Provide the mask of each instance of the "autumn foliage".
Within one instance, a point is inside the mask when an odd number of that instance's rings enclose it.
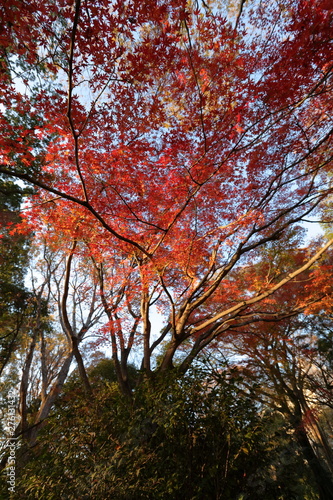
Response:
[[[332,193],[333,71],[332,47],[333,7],[329,0],[188,0],[16,0],[0,2],[0,194],[9,198],[0,203],[0,268],[6,284],[0,287],[0,300],[5,306],[0,320],[2,393],[14,387],[18,392],[16,437],[20,437],[22,491],[43,492],[49,472],[48,452],[61,482],[87,472],[80,462],[80,474],[72,472],[79,460],[86,460],[92,498],[109,495],[124,456],[132,483],[118,475],[120,492],[127,484],[149,485],[141,474],[151,462],[155,482],[155,456],[161,457],[162,470],[182,434],[185,450],[180,449],[178,476],[171,475],[173,492],[200,495],[191,479],[181,485],[184,463],[198,464],[200,489],[211,476],[212,498],[222,494],[229,467],[241,483],[252,484],[242,467],[261,448],[266,454],[272,442],[260,448],[257,423],[266,420],[265,410],[274,412],[266,421],[273,441],[277,422],[283,420],[284,435],[300,465],[309,464],[321,499],[332,498],[333,461],[328,418],[332,407],[331,349],[332,273],[332,238],[307,234],[305,223],[330,221]],[[213,406],[220,418],[227,409],[238,408],[245,423],[255,422],[254,431],[235,439],[235,455],[240,465],[233,469],[229,435],[238,416],[218,427],[225,461],[215,457],[204,432]],[[110,351],[112,378],[104,384],[88,366],[98,360],[100,343]],[[47,439],[50,412],[54,410],[57,442]],[[266,472],[275,485],[279,469],[266,466]],[[61,415],[73,414],[72,427],[64,428]],[[72,455],[66,451],[72,434],[77,435]],[[74,499],[88,492],[72,484]],[[200,362],[203,375],[189,383]],[[214,402],[213,393],[223,388],[223,398]],[[30,286],[25,276],[30,252]],[[5,467],[8,453],[0,453],[1,467]],[[27,477],[31,458],[34,485]],[[168,414],[164,402],[170,401],[178,391]],[[249,439],[254,444],[251,453],[243,446]],[[247,407],[249,399],[253,402],[253,421]],[[65,387],[74,362],[77,370]],[[192,416],[198,427],[188,433]],[[189,447],[200,459],[197,463],[188,452]],[[169,492],[162,486],[160,499]],[[204,447],[197,438],[202,431]]]
[[[31,183],[37,190],[25,208],[21,231],[30,227],[52,245],[89,264],[92,280],[99,283],[101,301],[108,317],[103,330],[111,336],[114,358],[123,359],[123,372],[130,349],[140,342],[144,369],[151,370],[150,359],[161,342],[168,342],[161,368],[170,367],[176,350],[186,345],[185,370],[200,351],[241,323],[285,318],[330,295],[329,286],[313,296],[311,286],[295,288],[291,280],[309,280],[311,266],[316,263],[326,247],[302,249],[301,222],[315,214],[319,218],[321,204],[331,193],[330,169],[332,162],[332,9],[328,1],[251,2],[235,20],[223,2],[149,1],[58,1],[2,3],[1,60],[1,174]],[[163,316],[165,324],[161,334],[152,330],[151,311],[154,304]],[[282,271],[268,253],[284,246],[289,254]]]

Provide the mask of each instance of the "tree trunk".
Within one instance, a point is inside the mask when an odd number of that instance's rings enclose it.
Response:
[[[92,389],[86,372],[81,354],[78,347],[78,340],[76,337],[72,337],[71,342],[72,340],[72,345],[73,353],[77,362],[80,377],[83,383],[85,390],[88,394],[92,395]]]
[[[320,496],[320,500],[333,500],[333,484],[332,479],[328,471],[324,466],[320,460],[316,455],[307,436],[306,432],[301,425],[296,429],[296,437],[298,442],[302,449],[309,466],[312,471],[317,484],[318,490]]]
[[[44,421],[48,416],[52,407],[52,406],[59,394],[67,377],[68,373],[73,357],[73,351],[67,357],[64,362],[58,376],[45,400],[41,405],[38,413],[36,417],[34,426],[30,429],[29,434],[29,446],[31,447],[35,445],[36,443],[38,433],[42,426]]]

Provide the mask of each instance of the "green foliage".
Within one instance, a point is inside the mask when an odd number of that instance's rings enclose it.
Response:
[[[27,238],[19,235],[12,234],[11,231],[20,220],[18,213],[24,192],[22,189],[12,182],[0,179],[0,232],[1,236],[0,245],[0,281],[1,307],[2,312],[4,306],[10,303],[17,290],[23,288],[24,274],[28,259],[28,242]],[[14,303],[18,308],[19,304],[19,298]]]
[[[117,378],[113,360],[105,358],[105,359],[100,360],[98,364],[89,369],[89,376],[93,378],[96,381],[94,382],[101,381],[117,382]],[[134,365],[128,364],[127,367],[128,374],[130,386],[134,388],[137,378],[138,380],[138,371]]]
[[[19,341],[19,333],[24,321],[24,316],[29,304],[30,293],[26,290],[24,283],[24,279],[29,257],[29,237],[15,234],[11,231],[20,220],[18,213],[25,191],[14,183],[0,178],[0,297],[0,338],[1,342],[0,351],[0,370],[7,363],[11,354],[17,346]]]
[[[235,383],[223,374],[216,381],[201,370],[197,370],[180,379],[174,374],[145,381],[136,391],[132,402],[125,400],[114,383],[102,376],[94,382],[95,398],[88,401],[81,387],[71,381],[42,432],[38,446],[22,457],[22,463],[26,464],[18,475],[18,498],[33,499],[113,499],[120,500],[213,499],[234,500],[317,499],[309,484],[308,473],[282,417],[275,414],[261,414],[251,398],[242,394]]]

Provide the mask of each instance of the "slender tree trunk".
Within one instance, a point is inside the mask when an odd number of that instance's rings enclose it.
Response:
[[[88,377],[83,361],[81,354],[78,347],[78,340],[76,337],[72,337],[72,345],[73,353],[77,362],[78,367],[81,380],[82,380],[85,390],[88,394],[92,395],[92,390]]]
[[[46,344],[44,334],[44,333],[41,329],[40,336],[40,350],[41,370],[42,382],[41,395],[41,399],[42,403],[45,401],[47,393],[47,374],[46,353]]]
[[[143,361],[143,368],[148,375],[151,369],[150,360],[150,343],[151,325],[149,317],[149,297],[147,292],[143,292],[141,302],[141,315],[143,323],[143,335],[144,339],[143,346],[144,350]]]
[[[30,370],[32,363],[33,358],[36,344],[37,331],[35,329],[25,361],[22,374],[20,386],[20,393],[19,412],[21,417],[21,421],[19,427],[20,431],[24,438],[28,426],[27,421],[27,396],[29,380]]]
[[[44,420],[48,417],[49,413],[64,384],[68,374],[69,370],[73,357],[73,351],[67,357],[64,362],[59,373],[57,378],[52,387],[45,400],[41,405],[38,413],[35,419],[34,425],[29,432],[29,446],[31,447],[36,444],[37,436],[40,429],[42,428]]]

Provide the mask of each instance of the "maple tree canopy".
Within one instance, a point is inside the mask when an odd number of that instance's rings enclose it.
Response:
[[[143,367],[150,370],[150,357],[159,343],[171,338],[161,367],[170,366],[175,351],[186,342],[185,366],[209,343],[239,324],[267,319],[277,319],[304,309],[309,302],[323,298],[317,286],[313,297],[305,286],[278,305],[275,291],[306,275],[329,245],[296,252],[301,243],[301,222],[319,212],[321,203],[331,194],[332,136],[332,5],[325,0],[241,2],[243,9],[236,18],[229,15],[225,2],[172,0],[76,0],[14,1],[2,3],[0,106],[1,174],[28,182],[37,188],[25,212],[24,224],[80,258],[90,258],[98,275],[114,351],[126,357],[137,335],[143,342]],[[152,335],[150,311],[153,305],[159,307],[167,321],[160,336]],[[282,268],[273,248],[289,252]],[[269,265],[257,267],[263,255]]]

